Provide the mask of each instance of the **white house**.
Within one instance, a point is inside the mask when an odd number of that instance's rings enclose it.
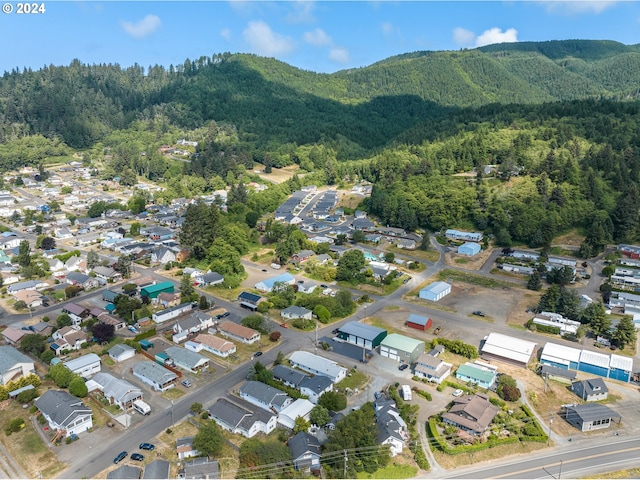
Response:
[[[286,308],[281,311],[281,318],[290,320],[294,319],[303,319],[312,320],[312,311],[306,308],[294,305]]]
[[[133,367],[133,375],[139,379],[144,383],[151,386],[155,391],[165,391],[175,386],[175,381],[179,378],[176,374],[156,363],[152,361],[141,361]]]
[[[27,376],[35,372],[34,362],[28,357],[13,347],[2,345],[0,348],[0,381],[1,385],[6,386],[9,382],[18,380],[19,378]]]
[[[192,343],[198,343],[202,349],[220,357],[225,358],[235,353],[236,351],[236,346],[232,342],[223,339],[214,335],[200,333],[196,336]],[[186,343],[185,348],[190,348]]]
[[[232,402],[224,398],[219,398],[215,404],[208,410],[211,417],[222,428],[230,432],[243,435],[244,437],[250,438],[261,432],[267,434],[273,431],[277,425],[277,416],[273,413],[240,400]]]
[[[108,350],[109,357],[110,357],[117,362],[122,362],[126,360],[134,357],[136,352],[134,348],[128,345],[124,344],[116,344]]]
[[[314,404],[308,400],[304,399],[297,399],[279,412],[277,422],[286,428],[290,429],[294,428],[296,419],[299,417],[309,420],[310,412],[314,408]]]
[[[50,429],[63,434],[67,437],[87,431],[92,428],[92,412],[90,408],[83,404],[82,400],[71,395],[67,391],[51,390],[46,391],[45,393],[35,400],[34,404],[42,414],[48,423]]]
[[[63,363],[68,369],[84,378],[87,378],[101,371],[101,364],[100,357],[94,353],[89,353]]]
[[[294,351],[291,355],[289,360],[292,366],[316,375],[322,375],[330,378],[333,383],[337,383],[346,377],[347,369],[338,365],[336,362],[305,351]]]

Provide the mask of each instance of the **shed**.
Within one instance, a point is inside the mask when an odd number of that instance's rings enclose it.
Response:
[[[472,242],[466,242],[458,247],[458,254],[472,256],[474,256],[481,252],[481,248],[480,244]]]
[[[398,334],[390,334],[385,337],[380,344],[380,355],[398,361],[404,362],[409,364],[415,362],[424,351],[425,346],[424,342],[413,338]]]
[[[425,331],[432,327],[432,321],[430,318],[421,316],[414,314],[410,314],[407,322],[407,326],[415,329]]]
[[[146,351],[151,348],[154,348],[154,344],[150,341],[145,339],[139,341],[141,348]]]
[[[427,286],[420,290],[419,294],[419,298],[428,300],[433,301],[438,301],[447,295],[451,293],[451,285],[445,282],[438,281],[431,284]]]
[[[613,421],[620,422],[621,416],[603,404],[591,403],[587,404],[583,404],[568,406],[566,410],[566,420],[571,424],[583,432],[588,431],[609,428]]]
[[[338,329],[338,337],[346,341],[346,342],[361,346],[368,349],[372,349],[378,347],[383,339],[387,336],[387,331],[381,328],[353,321],[347,323]]]

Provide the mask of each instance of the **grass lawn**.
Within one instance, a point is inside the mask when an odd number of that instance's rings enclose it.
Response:
[[[365,319],[365,323],[373,326],[387,330],[389,334],[393,333],[397,333],[401,334],[402,332],[401,330],[397,329],[390,325],[382,319],[377,317],[368,317]]]
[[[621,479],[640,478],[640,468],[635,468],[633,469],[621,470],[614,472],[606,473],[590,476],[581,477],[584,479]]]
[[[181,398],[181,397],[186,394],[179,388],[170,388],[170,389],[162,393],[161,395],[165,398],[169,400],[175,400]]]
[[[30,419],[31,415],[28,410],[22,409],[20,404],[12,400],[0,412],[0,421],[3,425],[14,418],[20,417],[25,421],[25,427],[21,431],[13,433],[8,437],[4,433],[0,436],[0,440],[9,453],[18,463],[26,475],[31,478],[37,478],[39,473],[44,478],[54,478],[67,467],[64,463],[59,462],[55,454],[49,450],[36,431]]]
[[[438,274],[438,279],[444,281],[457,281],[481,286],[489,288],[520,288],[520,286],[514,283],[491,278],[450,269],[443,269]]]
[[[394,463],[378,470],[371,474],[364,472],[358,473],[356,478],[361,479],[402,479],[415,477],[418,471],[417,467],[409,465],[402,465]]]
[[[364,386],[368,380],[369,377],[361,371],[356,370],[349,373],[347,377],[336,385],[337,388],[342,389],[350,388],[351,389],[360,388]]]

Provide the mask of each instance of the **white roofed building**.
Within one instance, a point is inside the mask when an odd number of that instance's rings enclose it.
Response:
[[[346,377],[347,369],[339,365],[333,361],[305,351],[294,351],[291,355],[289,360],[292,366],[316,375],[322,375],[330,378],[336,384]]]
[[[536,348],[536,343],[520,339],[497,333],[492,333],[485,338],[484,343],[481,348],[481,356],[486,359],[493,359],[517,365],[522,367],[526,367],[532,356]]]

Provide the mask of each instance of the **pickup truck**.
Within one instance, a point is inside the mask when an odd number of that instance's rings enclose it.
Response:
[[[433,333],[434,335],[438,335],[441,332],[442,328],[441,326],[437,326],[434,330]]]

